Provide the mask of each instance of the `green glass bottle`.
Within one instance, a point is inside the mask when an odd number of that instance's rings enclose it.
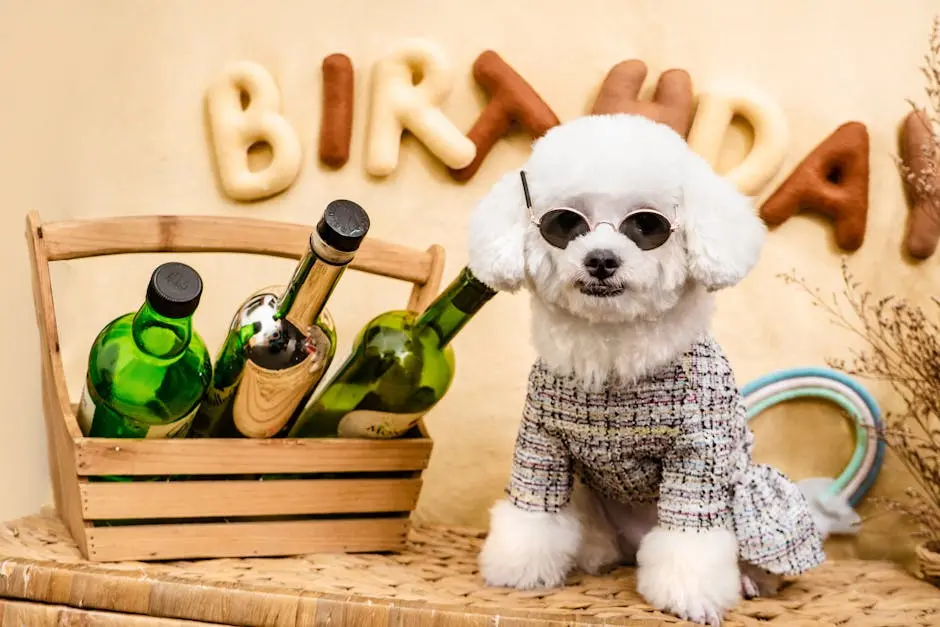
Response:
[[[454,374],[454,355],[450,342],[479,309],[495,295],[494,291],[474,277],[468,268],[464,268],[453,282],[420,314],[405,310],[390,311],[373,318],[356,336],[350,355],[319,394],[305,409],[289,433],[289,437],[331,437],[394,438],[406,434],[447,392]]]
[[[287,286],[264,288],[249,296],[237,310],[215,361],[213,380],[193,427],[194,437],[236,437],[269,438],[286,434],[335,356],[336,339],[335,324],[325,304],[369,231],[370,222],[367,213],[356,203],[346,200],[334,200],[328,204],[309,239],[308,245]]]
[[[111,438],[165,438],[186,436],[211,379],[211,359],[202,338],[194,329],[192,317],[199,303],[202,292],[202,281],[197,272],[185,263],[172,262],[160,265],[153,272],[147,289],[145,301],[138,310],[118,317],[101,330],[91,347],[85,384],[77,414],[77,420],[85,436]]]

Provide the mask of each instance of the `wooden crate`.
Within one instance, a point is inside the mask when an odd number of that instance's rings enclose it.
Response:
[[[34,301],[42,350],[42,390],[49,459],[56,509],[86,559],[93,561],[152,560],[290,555],[317,552],[381,552],[402,550],[421,485],[421,474],[429,459],[433,444],[422,424],[407,437],[388,441],[343,439],[182,439],[167,440],[84,438],[67,388],[61,356],[49,268],[50,262],[114,254],[168,252],[236,252],[299,259],[306,246],[312,226],[254,219],[207,216],[145,216],[43,223],[36,212],[27,215],[27,236],[32,265]],[[413,283],[408,309],[421,311],[438,293],[444,261],[444,250],[435,244],[424,252],[367,237],[350,268]],[[91,479],[103,475],[199,475],[207,480],[110,482]],[[244,476],[281,473],[304,474],[303,479],[245,480]],[[100,521],[116,521],[122,524],[103,526]]]

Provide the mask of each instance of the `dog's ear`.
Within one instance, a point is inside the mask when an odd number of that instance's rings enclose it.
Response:
[[[688,255],[689,270],[692,277],[711,292],[736,285],[749,273],[758,262],[767,232],[766,226],[758,215],[749,197],[743,194],[730,182],[716,173],[708,163],[697,154],[691,153],[684,189],[682,220]]]
[[[513,292],[520,288],[525,278],[524,240],[528,222],[525,196],[519,170],[508,173],[495,183],[488,193],[478,203],[471,214],[469,225],[468,266],[476,277],[495,290]]]

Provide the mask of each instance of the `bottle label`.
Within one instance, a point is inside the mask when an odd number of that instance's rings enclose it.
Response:
[[[199,409],[199,403],[192,411],[183,417],[171,423],[158,425],[151,425],[148,429],[145,438],[149,439],[164,438],[185,437],[186,433]]]
[[[135,421],[132,422],[140,428],[147,428],[144,438],[168,438],[185,436],[188,429],[199,409],[199,403],[193,410],[181,418],[168,424],[150,425]],[[76,413],[76,418],[83,434],[87,437],[92,431],[97,406],[87,383],[83,388],[80,404]],[[109,414],[127,422],[131,419],[120,417],[112,412]]]
[[[304,397],[321,377],[323,370],[323,360],[320,353],[316,352],[298,364],[282,370],[268,370],[248,360],[236,394],[233,406],[233,422],[242,435],[252,438],[266,438],[275,436],[288,422]]]
[[[399,437],[403,435],[409,430],[426,414],[427,410],[412,413],[402,414],[370,410],[353,410],[345,415],[339,422],[337,434],[341,437],[358,438],[389,439]]]
[[[96,405],[91,395],[87,382],[83,387],[80,403],[77,410],[76,417],[77,421],[82,432],[86,437],[90,433],[96,409]]]

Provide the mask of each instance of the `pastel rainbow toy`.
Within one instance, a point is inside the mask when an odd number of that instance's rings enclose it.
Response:
[[[864,498],[880,472],[885,451],[883,436],[884,425],[881,411],[877,403],[865,387],[845,374],[828,368],[807,367],[775,371],[750,382],[740,388],[750,421],[768,408],[794,399],[811,398],[826,400],[842,408],[852,417],[855,423],[856,444],[853,456],[839,476],[834,478],[823,477],[806,479],[797,483],[831,521],[828,528],[849,533],[854,532],[859,519],[852,509]]]

